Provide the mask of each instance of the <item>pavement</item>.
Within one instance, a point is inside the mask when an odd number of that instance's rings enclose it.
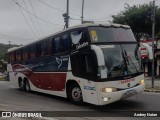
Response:
[[[154,87],[152,87],[152,78],[150,77],[145,77],[145,90],[143,91],[148,92],[160,92],[160,78],[154,78],[154,81],[153,79],[154,83]]]

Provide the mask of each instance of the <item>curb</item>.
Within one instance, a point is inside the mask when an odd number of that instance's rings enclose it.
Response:
[[[159,92],[160,94],[160,90],[150,89],[145,89],[144,92]]]

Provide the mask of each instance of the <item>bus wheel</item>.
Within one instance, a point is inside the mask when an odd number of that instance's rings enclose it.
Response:
[[[32,91],[30,89],[30,85],[28,80],[26,80],[25,83],[25,90],[28,92]]]
[[[24,80],[19,80],[19,89],[21,90],[25,90],[25,85]]]
[[[82,104],[83,102],[82,92],[79,86],[80,85],[74,84],[72,84],[69,89],[68,93],[70,101],[71,101],[75,104]]]

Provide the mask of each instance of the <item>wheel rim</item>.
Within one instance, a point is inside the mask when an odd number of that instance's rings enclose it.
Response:
[[[81,89],[77,87],[76,87],[72,89],[72,97],[74,101],[81,101],[82,97]]]

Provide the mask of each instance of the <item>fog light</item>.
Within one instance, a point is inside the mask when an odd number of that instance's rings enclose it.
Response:
[[[146,83],[145,82],[144,80],[140,80],[140,83],[141,85]]]
[[[108,93],[113,92],[117,91],[116,90],[116,88],[102,88],[101,91],[104,92]]]
[[[109,100],[109,98],[105,98],[107,97],[103,98],[103,102],[104,100],[105,102]]]

